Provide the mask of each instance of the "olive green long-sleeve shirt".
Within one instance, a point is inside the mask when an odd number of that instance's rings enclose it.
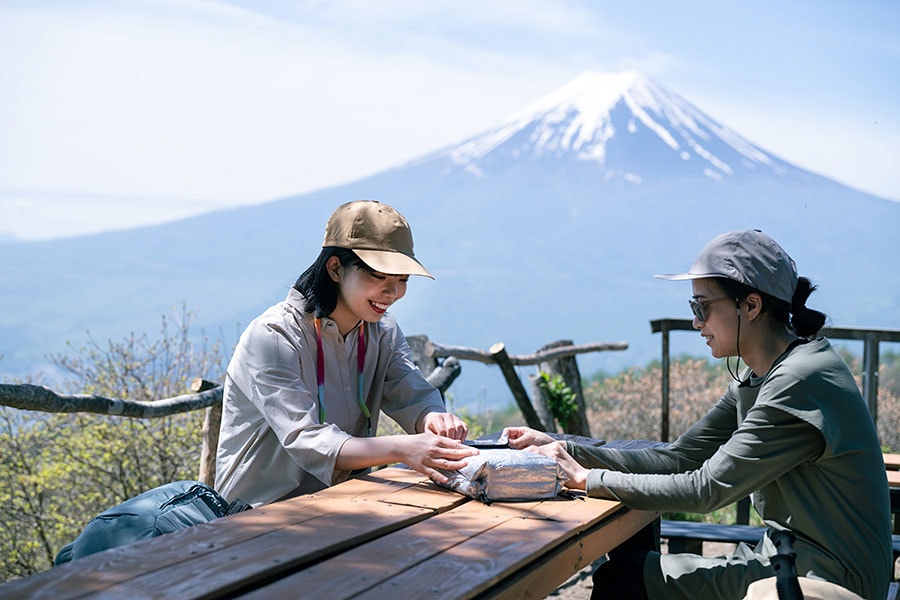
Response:
[[[794,532],[798,574],[832,581],[867,598],[884,598],[892,566],[889,500],[883,460],[871,416],[848,369],[826,339],[820,339],[794,347],[779,358],[764,378],[751,377],[749,385],[732,384],[709,412],[669,447],[640,450],[618,450],[569,444],[569,452],[590,471],[586,485],[588,495],[622,500],[629,508],[704,513],[720,508],[750,494],[754,507],[768,527]],[[768,559],[776,551],[767,537],[754,554],[740,552],[725,565],[690,555],[654,555],[645,565],[645,580],[651,597],[739,598],[753,580],[772,575]]]

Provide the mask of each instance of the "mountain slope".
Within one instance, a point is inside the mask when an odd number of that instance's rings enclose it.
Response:
[[[565,338],[579,343],[625,340],[631,345],[627,352],[586,355],[578,359],[584,373],[643,364],[659,355],[659,338],[649,333],[649,319],[688,315],[689,286],[653,280],[654,273],[684,270],[710,237],[728,229],[759,227],[774,236],[795,258],[802,274],[821,284],[809,304],[830,313],[835,325],[900,327],[900,285],[883,275],[884,264],[899,253],[900,204],[866,195],[789,164],[749,142],[675,94],[634,73],[608,75],[588,73],[480,135],[371,177],[306,195],[135,230],[49,242],[0,244],[0,349],[2,374],[19,374],[41,368],[43,354],[64,351],[66,339],[80,346],[89,328],[96,340],[120,339],[132,331],[157,332],[160,316],[183,304],[197,312],[196,324],[231,343],[250,319],[284,295],[297,276],[316,256],[328,214],[340,203],[357,198],[376,198],[396,206],[412,223],[418,255],[437,280],[413,279],[407,296],[392,309],[407,334],[423,333],[444,344],[487,348],[496,341],[504,341],[511,355],[530,353],[546,343]],[[509,398],[499,370],[468,362],[453,389],[459,404]],[[673,335],[674,350],[705,356],[707,351],[695,334]]]

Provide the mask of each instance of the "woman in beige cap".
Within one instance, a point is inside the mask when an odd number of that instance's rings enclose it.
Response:
[[[885,598],[892,567],[888,488],[877,434],[871,417],[849,370],[826,338],[815,338],[827,317],[805,305],[814,287],[807,278],[798,276],[793,259],[772,239],[758,230],[741,230],[719,235],[709,243],[687,273],[657,277],[692,281],[693,323],[715,357],[739,357],[748,367],[742,372],[733,372],[734,381],[708,413],[673,443],[663,448],[624,450],[557,443],[543,433],[525,428],[508,429],[511,447],[533,446],[536,451],[555,457],[567,473],[569,487],[585,490],[589,496],[617,499],[635,509],[705,513],[727,506],[749,494],[768,531],[754,550],[741,543],[731,556],[711,558],[644,550],[617,555],[596,570],[592,598],[741,599],[752,583],[775,575],[770,558],[777,553],[772,538],[778,530],[792,533],[797,569],[802,578],[824,580],[866,598]]]
[[[415,368],[407,341],[388,309],[405,295],[409,275],[432,277],[414,256],[411,230],[404,216],[388,205],[374,201],[354,201],[341,206],[329,217],[320,256],[298,279],[285,300],[268,309],[245,329],[227,368],[216,469],[216,489],[229,500],[240,499],[255,506],[322,489],[379,465],[400,461],[440,482],[447,478],[437,470],[459,470],[476,450],[462,444],[468,428],[459,417],[446,413],[441,395]],[[382,410],[412,435],[376,436],[379,415]]]

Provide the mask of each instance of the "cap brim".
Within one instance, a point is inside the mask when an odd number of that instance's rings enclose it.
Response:
[[[395,275],[418,275],[435,279],[417,260],[402,253],[377,250],[373,250],[353,249],[353,252],[370,267],[375,270],[386,274]]]
[[[701,274],[686,272],[688,273],[668,274],[658,274],[654,275],[654,278],[677,281],[690,280],[715,277],[722,277],[722,275],[716,274]]]

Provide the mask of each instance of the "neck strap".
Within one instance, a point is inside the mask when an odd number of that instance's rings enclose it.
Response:
[[[367,437],[372,437],[372,424],[371,413],[365,402],[363,390],[363,376],[365,364],[365,322],[360,322],[359,326],[357,352],[358,375],[357,400],[361,410],[367,419]],[[320,424],[325,424],[326,412],[324,399],[325,367],[321,329],[321,320],[316,318],[315,323],[317,350],[317,366],[316,370],[317,382],[318,416]]]

